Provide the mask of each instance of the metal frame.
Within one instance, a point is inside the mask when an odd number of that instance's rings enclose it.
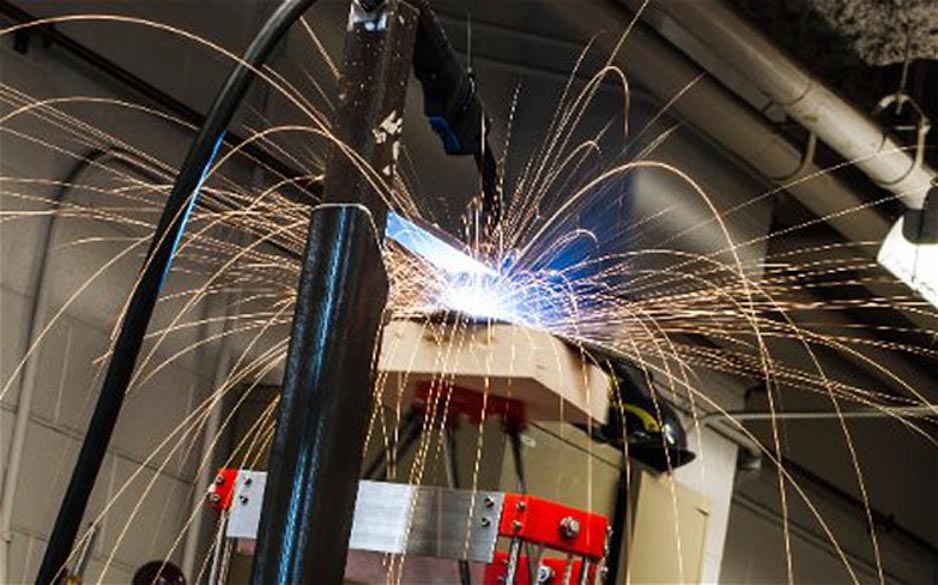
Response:
[[[533,573],[553,576],[557,585],[595,583],[604,570],[609,523],[606,516],[577,509],[548,500],[522,494],[467,490],[363,480],[359,483],[348,550],[455,560],[467,563],[486,563],[484,585],[528,583]],[[267,472],[222,469],[208,499],[227,522],[224,540],[216,541],[215,558],[224,558],[235,541],[241,553],[250,554],[253,548],[262,546],[263,532],[259,532],[258,523],[266,497]],[[495,547],[502,538],[511,542],[509,553],[498,552]],[[565,556],[547,556],[546,550],[560,552]],[[534,556],[520,554],[526,548],[537,552]]]

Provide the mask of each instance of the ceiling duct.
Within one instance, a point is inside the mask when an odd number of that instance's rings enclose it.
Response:
[[[892,139],[880,126],[830,89],[826,85],[759,31],[725,0],[714,0],[706,2],[660,2],[654,6],[707,46],[714,54],[765,93],[792,118],[797,121],[882,187],[894,193],[910,208],[921,208],[936,172],[916,158],[915,148],[908,148]]]

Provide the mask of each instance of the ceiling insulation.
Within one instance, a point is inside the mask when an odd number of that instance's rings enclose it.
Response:
[[[932,0],[813,0],[813,8],[828,24],[838,34],[844,39],[862,60],[868,64],[880,66],[916,59],[938,59],[938,4]]]

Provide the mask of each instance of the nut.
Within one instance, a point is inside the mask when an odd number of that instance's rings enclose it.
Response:
[[[561,536],[566,539],[575,539],[580,533],[581,525],[578,519],[571,516],[566,516],[560,522],[559,527]]]

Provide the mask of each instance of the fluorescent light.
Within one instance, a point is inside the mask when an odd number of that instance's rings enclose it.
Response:
[[[929,221],[934,222],[938,221],[938,213],[932,212],[913,211],[898,220],[888,233],[878,253],[877,259],[879,263],[933,305],[938,307],[938,241],[934,238],[922,238],[921,242],[910,241],[906,236],[906,232],[923,233],[921,226],[906,225],[907,222],[914,221],[919,224]]]

